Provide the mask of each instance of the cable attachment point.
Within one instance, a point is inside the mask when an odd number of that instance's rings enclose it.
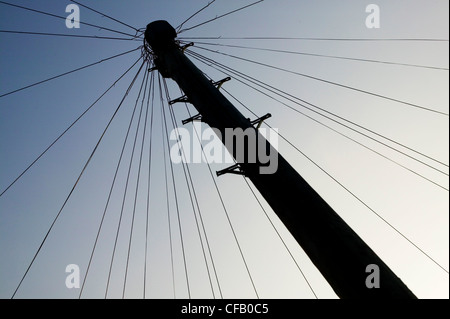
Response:
[[[216,171],[216,174],[218,177],[225,174],[230,173],[230,174],[243,175],[245,176],[245,173],[239,164],[235,164],[225,169],[218,171]]]
[[[169,105],[172,105],[178,102],[190,103],[188,98],[185,94],[184,96],[177,98],[173,100],[169,101]]]
[[[216,86],[217,89],[220,89],[223,84],[224,83],[231,80],[231,77],[227,77],[227,78],[214,82],[212,82],[214,86]]]
[[[259,129],[263,122],[265,120],[271,117],[271,115],[272,114],[268,113],[267,114],[257,119],[250,122],[252,126],[253,125],[257,124],[256,129]]]
[[[191,46],[194,46],[194,42],[191,42],[185,45],[180,47],[180,49],[182,50],[183,54],[187,48]]]
[[[187,119],[183,120],[182,119],[182,124],[184,125],[191,122],[196,121],[201,121],[202,116],[200,115],[202,114],[198,114],[196,115],[195,115]]]

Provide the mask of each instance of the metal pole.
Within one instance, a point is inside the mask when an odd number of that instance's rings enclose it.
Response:
[[[273,174],[263,174],[259,171],[264,165],[259,162],[253,163],[247,160],[237,161],[241,172],[250,179],[337,294],[340,298],[417,298],[358,235],[352,230],[297,172],[264,138],[261,134],[257,133],[256,143],[260,142],[277,155],[278,167]],[[158,70],[164,77],[173,79],[180,86],[189,102],[193,104],[201,115],[202,121],[221,132],[224,139],[226,128],[255,129],[250,121],[243,116],[183,53],[175,41],[176,33],[173,27],[165,21],[154,21],[147,26],[145,37],[155,56],[155,64]],[[368,265],[376,265],[379,270],[379,288],[372,287],[366,283],[369,276],[378,274],[367,272]],[[236,149],[228,148],[231,154],[236,157]],[[258,149],[253,145],[247,145],[253,149]]]

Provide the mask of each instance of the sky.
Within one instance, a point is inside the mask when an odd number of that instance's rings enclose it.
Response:
[[[448,170],[449,154],[448,1],[381,1],[322,1],[266,0],[248,8],[179,34],[179,37],[214,37],[219,39],[196,39],[191,50],[249,75],[349,121],[346,127],[279,97],[287,106],[250,88],[234,78],[224,84],[224,93],[247,118],[254,116],[225,92],[229,92],[257,115],[273,114],[267,122],[308,158],[279,137],[279,151],[304,178],[419,298],[449,298],[449,221]],[[335,293],[255,189],[257,200],[242,177],[229,174],[215,179],[220,192],[220,198],[206,164],[189,164],[198,205],[192,205],[182,165],[173,164],[173,185],[158,91],[153,106],[152,146],[150,155],[150,125],[147,121],[140,177],[137,181],[145,114],[144,108],[134,154],[133,142],[141,100],[137,99],[143,76],[139,76],[50,232],[14,297],[19,298],[79,298],[80,289],[66,287],[67,265],[79,265],[81,282],[86,278],[81,298],[161,298],[337,298]],[[138,69],[140,63],[128,73],[16,183],[0,197],[0,298],[11,298],[100,137]],[[7,187],[31,162],[140,57],[140,50],[0,98],[0,193]],[[0,95],[138,47],[143,42],[116,40],[0,33]],[[209,1],[100,0],[82,3],[139,29],[156,20],[168,20],[175,28]],[[68,29],[64,20],[0,4],[0,30],[24,31],[127,38],[120,34],[82,24],[80,28]],[[253,2],[217,0],[183,26],[190,27]],[[119,157],[136,101],[138,109],[89,269],[86,273]],[[80,6],[80,21],[133,34],[134,30]],[[68,0],[19,1],[13,3],[65,17]],[[448,41],[356,41],[279,39],[251,40],[243,37],[346,39],[443,39]],[[366,28],[366,5],[377,4],[380,9],[380,28]],[[133,160],[114,257],[111,264],[131,155]],[[198,67],[216,81],[228,76],[192,58]],[[173,108],[178,127],[189,116],[183,104],[174,104]],[[314,54],[306,55],[219,46],[215,44],[252,47]],[[236,56],[309,76],[302,76],[231,57]],[[173,81],[167,80],[172,100],[182,94]],[[366,137],[374,137],[410,156],[401,154]],[[212,172],[229,167],[229,163],[211,165]],[[394,62],[394,64],[350,60],[335,57]],[[367,128],[365,137],[348,128]],[[212,253],[202,254],[207,239]],[[147,216],[147,193],[151,207]]]

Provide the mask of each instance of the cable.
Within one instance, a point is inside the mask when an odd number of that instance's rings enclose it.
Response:
[[[201,246],[203,257],[205,264],[209,281],[212,294],[214,299],[216,299],[210,271],[208,264],[205,250],[205,246],[201,235],[200,228],[197,215],[195,211],[194,200],[194,195],[196,201],[197,199],[195,193],[195,189],[190,173],[188,174],[189,169],[185,162],[186,160],[184,150],[181,144],[180,144],[180,148],[181,154],[183,158],[182,162],[182,166],[187,188],[188,190],[190,200],[195,222],[196,224],[197,232]],[[179,136],[178,129],[175,125],[174,120],[174,116],[172,107],[169,110],[173,126],[178,136]],[[198,201],[197,203],[197,208],[199,208]],[[181,141],[177,140],[180,143]]]
[[[115,40],[136,41],[140,41],[140,39],[133,38],[129,38],[107,37],[102,36],[80,35],[72,34],[54,33],[34,32],[26,31],[4,30],[0,30],[0,33],[20,34],[27,35],[34,35],[49,36],[66,37],[83,38],[98,39]]]
[[[179,32],[179,31],[185,23],[186,23],[195,16],[204,10],[216,1],[217,0],[212,0],[211,2],[207,2],[209,3],[203,7],[199,10],[197,11],[188,18],[181,23],[176,29],[178,34]]]
[[[360,89],[354,87],[331,81],[309,75],[297,72],[274,66],[270,65],[260,62],[244,58],[239,57],[229,54],[200,47],[197,46],[198,48],[212,52],[244,61],[259,65],[274,69],[285,72],[322,82],[332,85],[344,88],[373,96],[406,105],[445,116],[449,116],[449,114],[447,113],[432,109],[422,106],[404,101],[379,94]]]
[[[139,32],[139,30],[132,26],[110,16],[96,10],[80,3],[74,0],[69,0],[85,8],[101,15],[109,19],[119,23],[132,29],[136,31],[137,32]]]
[[[403,66],[431,69],[440,70],[450,70],[447,68],[410,64],[394,62],[376,60],[356,58],[347,57],[339,56],[326,55],[310,53],[293,51],[282,50],[266,48],[254,47],[247,46],[231,45],[217,43],[197,42],[195,44],[201,44],[206,45],[227,47],[236,48],[256,50],[262,51],[291,54],[309,56],[330,58],[346,60],[362,62],[378,63],[383,64]]]
[[[102,140],[108,129],[122,105],[124,101],[129,93],[136,79],[143,67],[144,63],[143,63],[134,78],[121,101],[113,114],[98,141],[81,171],[71,190],[65,200],[61,208],[54,219],[50,227],[30,263],[19,283],[13,294],[11,299],[15,299],[14,298],[23,281],[27,275],[33,264],[36,258],[41,250],[49,235],[60,215],[75,189],[77,185],[98,148]]]
[[[149,221],[150,201],[151,177],[152,159],[152,149],[153,143],[152,145],[153,133],[152,135],[153,130],[154,110],[154,72],[151,72],[151,82],[150,89],[148,97],[147,106],[150,102],[150,96],[151,94],[152,104],[150,119],[149,138],[149,160],[148,169],[147,190],[146,213],[145,243],[144,264],[144,277],[143,294],[143,298],[146,299],[146,287],[147,265],[148,243],[148,233],[149,235],[148,228]]]
[[[2,1],[0,1],[1,4],[3,4],[18,8],[37,13],[65,20],[68,18],[61,16],[60,16],[53,14],[34,9],[22,6],[9,3]],[[79,21],[75,21],[77,22],[84,25],[94,27],[98,29],[102,29],[108,31],[124,35],[130,36],[134,38],[135,36],[131,34],[122,32],[107,28],[92,24],[84,22]]]
[[[176,299],[175,271],[174,270],[174,258],[173,249],[172,234],[170,214],[169,199],[168,179],[167,172],[167,165],[166,150],[164,146],[165,138],[163,125],[161,125],[162,141],[163,145],[163,149],[162,154],[163,152],[164,170],[165,181],[166,199],[166,204],[168,224],[169,237],[169,241],[171,257],[172,282],[174,299]],[[160,97],[161,115],[161,122],[163,117],[162,113],[163,107],[164,109],[164,104],[162,96],[160,80],[158,74],[159,90]]]
[[[134,155],[134,151],[136,142],[136,137],[133,146],[133,151],[131,152],[130,163],[128,168],[127,177],[125,184],[124,194],[122,198],[122,203],[117,230],[114,243],[113,251],[110,264],[108,275],[107,283],[105,293],[105,299],[107,298],[110,282],[112,270],[113,263],[115,258],[115,254],[118,240],[118,236],[120,231],[124,208],[127,191],[128,189],[130,173]],[[142,89],[144,83],[145,77],[144,75],[139,91],[138,96],[135,103],[135,109],[142,91]],[[138,117],[136,132],[138,131],[142,112],[142,108],[141,107],[139,118]],[[141,68],[147,63],[144,61]],[[123,292],[124,294],[124,289]],[[123,294],[122,297],[123,299]]]
[[[212,255],[212,251],[210,245],[206,231],[203,219],[196,194],[194,193],[195,199],[197,207],[198,210],[203,232],[205,237],[207,246],[211,260],[215,277],[217,284],[220,296],[223,300],[223,296],[218,276],[214,261],[214,259]],[[184,103],[185,105],[186,110],[190,118],[192,116],[187,106],[187,103]],[[200,138],[196,129],[194,125],[194,130],[199,141],[200,143]],[[191,181],[192,185],[193,184],[189,169],[188,168],[189,177]],[[182,92],[181,88],[179,92]]]
[[[240,244],[236,234],[228,212],[218,186],[211,168],[209,163],[207,162],[208,169],[212,180],[215,186],[215,188],[222,206],[224,210],[226,217],[236,243],[242,259],[248,275],[257,298],[259,299],[259,295],[257,291],[256,287],[251,274],[246,260],[244,255]],[[206,154],[204,153],[204,149],[202,143],[201,145],[201,140],[197,130],[194,125],[194,130],[198,139],[202,153],[202,154],[206,159]],[[190,116],[190,112],[188,111],[188,112]]]
[[[437,39],[415,38],[382,38],[378,39],[374,38],[326,38],[304,37],[239,37],[206,36],[202,37],[179,37],[179,39],[186,40],[279,40],[283,41],[288,40],[299,40],[322,41],[378,41],[382,42],[385,41],[401,41],[424,42],[449,42],[449,39]]]
[[[138,194],[142,163],[143,152],[145,139],[146,128],[147,124],[148,110],[148,105],[147,103],[146,112],[144,119],[144,124],[142,136],[142,140],[140,152],[140,155],[137,174],[134,200],[132,216],[130,229],[130,233],[128,246],[127,259],[126,264],[122,298],[124,298],[126,286],[128,271],[132,240],[134,227]],[[142,111],[144,108],[144,103],[146,96],[147,88],[148,86],[149,74],[150,73],[146,72],[144,77],[145,81],[145,85],[142,99],[139,120],[140,122]],[[135,145],[137,140],[140,127],[138,122],[138,126],[136,131],[135,140]],[[133,147],[133,153],[134,151],[134,145]]]
[[[379,143],[413,159],[434,169],[446,175],[448,174],[441,171],[431,166],[392,147],[375,139],[348,126],[303,105],[273,90],[276,90],[282,93],[290,95],[282,91],[262,82],[235,70],[220,64],[216,62],[216,64],[234,74],[243,78],[252,83],[257,85],[266,90],[282,97],[317,114],[322,116],[358,133]],[[328,128],[366,148],[415,174],[436,185],[443,189],[448,191],[448,188],[441,185],[410,169],[389,158],[342,133],[341,133],[317,120],[313,118],[285,103],[281,101],[238,79],[237,80],[245,85],[249,86],[251,88],[291,109],[298,113],[303,115]],[[206,63],[194,55],[193,57],[204,63]],[[269,89],[258,83],[262,83],[272,89]],[[229,76],[229,74],[225,72],[221,71],[225,74]],[[193,52],[188,52],[189,55]],[[209,65],[214,68],[216,67]],[[253,80],[249,80],[249,78]]]
[[[103,213],[94,244],[91,253],[86,271],[83,282],[80,289],[79,298],[80,299],[84,290],[85,285],[90,269],[93,258],[97,245],[98,241],[103,225],[107,210],[108,209],[114,187],[122,160],[124,152],[128,139],[131,128],[137,108],[137,104],[135,104],[130,120],[125,137],[120,154],[119,158],[111,185]]]
[[[36,159],[24,170],[20,173],[18,177],[11,182],[0,194],[0,197],[8,191],[26,172],[55,144],[88,112],[100,99],[126,75],[139,61],[141,57],[135,61],[136,62],[121,75],[108,89],[101,94],[99,98],[86,109],[75,121],[71,123],[71,125],[54,140]]]
[[[211,250],[209,244],[207,233],[206,233],[200,208],[197,197],[194,185],[190,171],[188,163],[184,149],[180,140],[178,138],[178,142],[180,146],[180,149],[183,160],[181,161],[186,182],[188,189],[192,207],[195,221],[200,242],[207,271],[209,281],[214,300],[216,299],[214,289],[208,264],[204,245],[197,216],[195,212],[194,201],[195,200],[196,205],[202,226],[207,246],[208,251],[212,262],[213,268],[218,285],[221,298],[223,298],[221,291],[220,286],[217,275]],[[180,136],[178,129],[176,126],[176,117],[174,112],[173,107],[169,107],[170,114],[173,126],[176,132],[176,136]],[[167,89],[166,80],[164,84]],[[190,191],[192,186],[192,192]]]
[[[127,51],[101,60],[72,70],[50,78],[34,83],[18,89],[0,95],[0,98],[4,97],[35,86],[61,77],[70,74],[90,67],[104,62],[113,59],[141,49],[141,45],[139,47],[132,50]]]
[[[184,264],[185,275],[187,284],[188,296],[191,300],[191,295],[189,281],[185,251],[184,245],[183,234],[181,225],[181,221],[177,194],[174,174],[172,161],[169,161],[170,165],[172,181],[173,189],[174,192],[176,209],[181,243],[182,253]],[[166,135],[166,139],[168,151],[170,153],[169,137],[167,124],[166,115],[164,109],[164,105],[162,104],[163,123],[164,125]],[[163,101],[162,94],[162,87],[160,81],[160,92],[162,101]],[[169,101],[168,93],[166,90],[167,100]],[[157,78],[160,79],[160,77]],[[164,82],[164,77],[163,80]]]
[[[260,0],[255,2],[237,9],[222,15],[216,16],[216,17],[201,23],[188,28],[186,28],[178,32],[178,34],[179,34],[186,31],[191,30],[198,27],[206,24],[221,18],[226,16],[244,9],[257,4],[265,0]]]

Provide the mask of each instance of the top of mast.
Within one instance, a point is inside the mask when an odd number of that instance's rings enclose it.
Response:
[[[161,51],[168,47],[172,46],[177,35],[176,31],[167,21],[163,20],[157,20],[148,24],[145,33],[145,38],[146,42],[150,45],[153,51],[157,54]]]

